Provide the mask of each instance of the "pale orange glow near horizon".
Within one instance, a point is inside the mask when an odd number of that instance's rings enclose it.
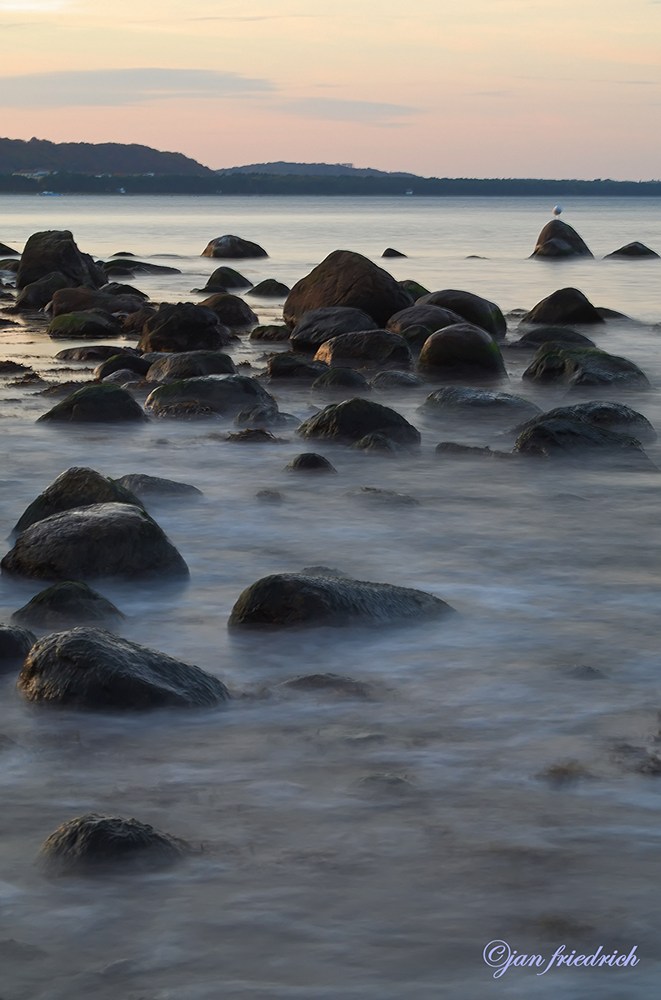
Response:
[[[332,9],[316,0],[243,0],[194,0],[185,6],[178,0],[99,0],[93,5],[76,0],[0,0],[1,73],[0,83],[1,134],[11,138],[44,138],[54,141],[135,142],[186,154],[213,168],[276,160],[342,162],[434,176],[652,179],[661,177],[658,121],[661,93],[658,47],[661,4],[655,0],[549,0],[466,0],[460,5],[439,0],[419,0],[407,14],[400,0],[381,0],[378,7],[356,0],[336,0]]]

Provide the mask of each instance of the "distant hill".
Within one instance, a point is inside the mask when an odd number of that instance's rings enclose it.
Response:
[[[211,170],[194,160],[180,153],[162,152],[147,146],[132,144],[108,143],[93,144],[87,143],[57,143],[33,138],[28,141],[0,138],[0,174],[4,175],[19,172],[35,173],[45,171],[95,175],[102,174],[124,175],[143,174],[190,176],[208,176],[214,174]]]
[[[415,178],[416,174],[401,172],[388,172],[372,168],[357,168],[348,163],[331,164],[321,163],[303,163],[280,161],[275,161],[220,169],[216,170],[217,174],[225,175],[240,174],[272,175],[281,176],[348,177],[392,177]]]

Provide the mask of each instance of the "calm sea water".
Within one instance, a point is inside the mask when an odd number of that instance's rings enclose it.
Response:
[[[422,417],[417,409],[430,388],[378,396],[407,416],[424,434],[420,456],[393,461],[323,445],[339,474],[322,481],[296,481],[282,470],[305,445],[290,431],[282,444],[241,447],[223,441],[228,423],[151,421],[141,428],[77,427],[56,430],[34,422],[51,401],[7,384],[0,392],[4,471],[0,487],[0,523],[6,536],[29,501],[68,466],[88,465],[111,477],[141,471],[189,482],[203,490],[203,500],[154,503],[152,511],[192,568],[187,588],[99,585],[127,615],[122,634],[219,674],[241,698],[220,712],[119,717],[43,710],[22,703],[11,675],[0,678],[0,787],[3,836],[0,848],[0,993],[4,1000],[213,1000],[217,998],[396,1000],[472,999],[492,991],[509,998],[649,998],[661,972],[656,884],[660,868],[659,778],[636,772],[633,748],[652,749],[659,727],[659,474],[440,462],[433,448],[443,438],[509,448],[512,439],[480,420],[452,428]],[[599,257],[636,238],[661,251],[661,214],[656,200],[576,199],[565,203],[565,215],[595,252],[596,260],[548,264],[526,259],[552,207],[537,199],[0,198],[0,240],[20,248],[33,230],[69,227],[82,249],[100,257],[122,250],[178,267],[183,274],[134,281],[157,300],[190,300],[217,263],[198,256],[210,238],[231,232],[264,245],[270,258],[236,263],[253,282],[272,276],[290,285],[335,248],[354,249],[430,288],[466,288],[497,301],[505,311],[528,307],[559,286],[576,285],[597,304],[623,311],[641,323],[610,324],[597,338],[602,347],[635,360],[649,375],[653,390],[617,394],[661,427],[660,262],[605,262]],[[230,638],[225,623],[239,591],[262,575],[314,565],[330,565],[358,578],[420,587],[449,601],[462,613],[450,622],[365,631],[356,628]],[[62,821],[88,811],[128,814],[206,847],[196,860],[167,875],[50,882],[33,865],[41,843]],[[550,958],[560,943],[581,953],[639,948],[636,969],[512,969],[494,982],[481,954],[494,938]],[[4,357],[22,358],[49,377],[65,378],[43,324],[0,329]],[[373,684],[369,701],[280,693],[276,685],[291,676],[327,670]],[[520,381],[527,359],[507,351],[508,388],[549,408],[566,400],[563,392]],[[418,498],[419,507],[366,507],[349,494],[362,485],[397,490]],[[282,409],[303,418],[329,401],[308,389],[276,389]],[[1,577],[0,614],[6,621],[40,586]],[[283,491],[283,506],[264,508],[254,496],[263,487]],[[548,780],[548,769],[569,764],[582,776],[564,784]],[[262,348],[245,342],[233,351],[260,371]],[[265,305],[246,296],[263,322],[278,318],[282,303]],[[408,259],[379,260],[386,245],[408,254]],[[647,453],[661,466],[661,445],[651,444]]]

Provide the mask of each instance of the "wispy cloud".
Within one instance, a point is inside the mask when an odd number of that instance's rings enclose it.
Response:
[[[213,70],[150,68],[131,68],[72,71],[57,71],[0,77],[0,106],[19,108],[37,107],[48,108],[95,106],[128,106],[177,99],[248,98],[274,91],[276,86],[268,79],[247,77],[240,74]]]
[[[47,12],[60,10],[70,5],[70,0],[0,0],[0,13],[5,11],[36,12]]]
[[[402,119],[410,118],[418,114],[420,109],[408,106],[382,102],[374,102],[358,100],[313,97],[279,103],[279,107],[286,112],[308,118],[337,121],[356,122],[380,126],[388,126],[401,123]]]

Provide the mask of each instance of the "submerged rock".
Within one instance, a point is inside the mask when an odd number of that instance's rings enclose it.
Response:
[[[234,606],[228,623],[230,627],[259,626],[288,627],[303,625],[327,625],[338,626],[364,623],[386,625],[406,620],[445,616],[453,611],[444,601],[424,592],[407,588],[344,578],[299,574],[275,574],[261,579],[243,591]]]
[[[219,290],[223,291],[227,290],[248,288],[252,286],[252,282],[237,271],[227,266],[222,266],[215,269],[209,277],[206,286],[202,291],[207,291],[211,292]]]
[[[291,289],[285,284],[274,279],[265,279],[252,287],[249,293],[251,296],[267,298],[286,298]]]
[[[32,646],[36,641],[36,635],[27,629],[14,625],[0,624],[0,673],[13,667],[18,663],[22,663]]]
[[[337,404],[332,404],[326,407],[320,412],[302,423],[297,432],[304,438],[329,439],[352,443],[373,432],[382,433],[401,444],[417,446],[420,442],[420,433],[403,416],[394,410],[372,401],[357,397]]]
[[[146,417],[141,407],[128,391],[118,386],[104,383],[81,387],[53,407],[39,418],[37,422],[106,422],[145,421]]]
[[[189,575],[186,563],[159,526],[143,509],[123,503],[102,503],[58,513],[32,524],[19,535],[12,550],[1,561],[2,572],[34,579],[53,580],[91,579],[106,577],[119,577],[130,581],[147,578],[181,578]]]
[[[81,875],[88,876],[120,871],[152,871],[170,867],[183,859],[190,849],[186,843],[135,819],[91,813],[79,816],[64,823],[47,838],[42,847],[39,857],[40,864],[49,876]]]
[[[278,685],[279,689],[291,690],[304,693],[329,693],[349,697],[364,699],[371,698],[373,694],[372,689],[368,683],[357,681],[350,677],[333,673],[318,673],[295,677],[282,682]]]
[[[570,386],[631,386],[641,388],[649,388],[649,382],[643,371],[633,361],[596,349],[565,347],[553,344],[548,344],[538,350],[530,365],[523,374],[522,378],[543,383],[561,383]]]
[[[103,361],[121,354],[137,356],[137,352],[132,348],[120,346],[102,345],[92,345],[88,346],[83,346],[61,350],[55,356],[56,360],[67,361],[78,361],[82,362],[91,361]]]
[[[125,618],[124,614],[110,601],[81,581],[63,581],[45,589],[33,597],[27,604],[12,615],[12,620],[22,625],[28,625],[44,629],[57,629],[92,623],[115,623]]]
[[[230,697],[228,690],[219,679],[195,666],[183,662],[160,652],[119,637],[99,628],[79,627],[67,631],[54,633],[37,641],[26,659],[18,679],[17,688],[28,701],[79,709],[132,711],[172,706],[188,708],[214,706]]]
[[[114,481],[119,486],[129,491],[137,497],[147,500],[153,497],[194,497],[202,495],[202,491],[196,487],[189,484],[144,474],[135,473],[122,476]]]
[[[140,502],[132,491],[121,483],[104,476],[92,469],[83,467],[71,467],[59,475],[24,511],[14,528],[14,532],[20,532],[37,522],[58,513],[75,508],[89,506],[102,503],[122,503],[141,507]]]

